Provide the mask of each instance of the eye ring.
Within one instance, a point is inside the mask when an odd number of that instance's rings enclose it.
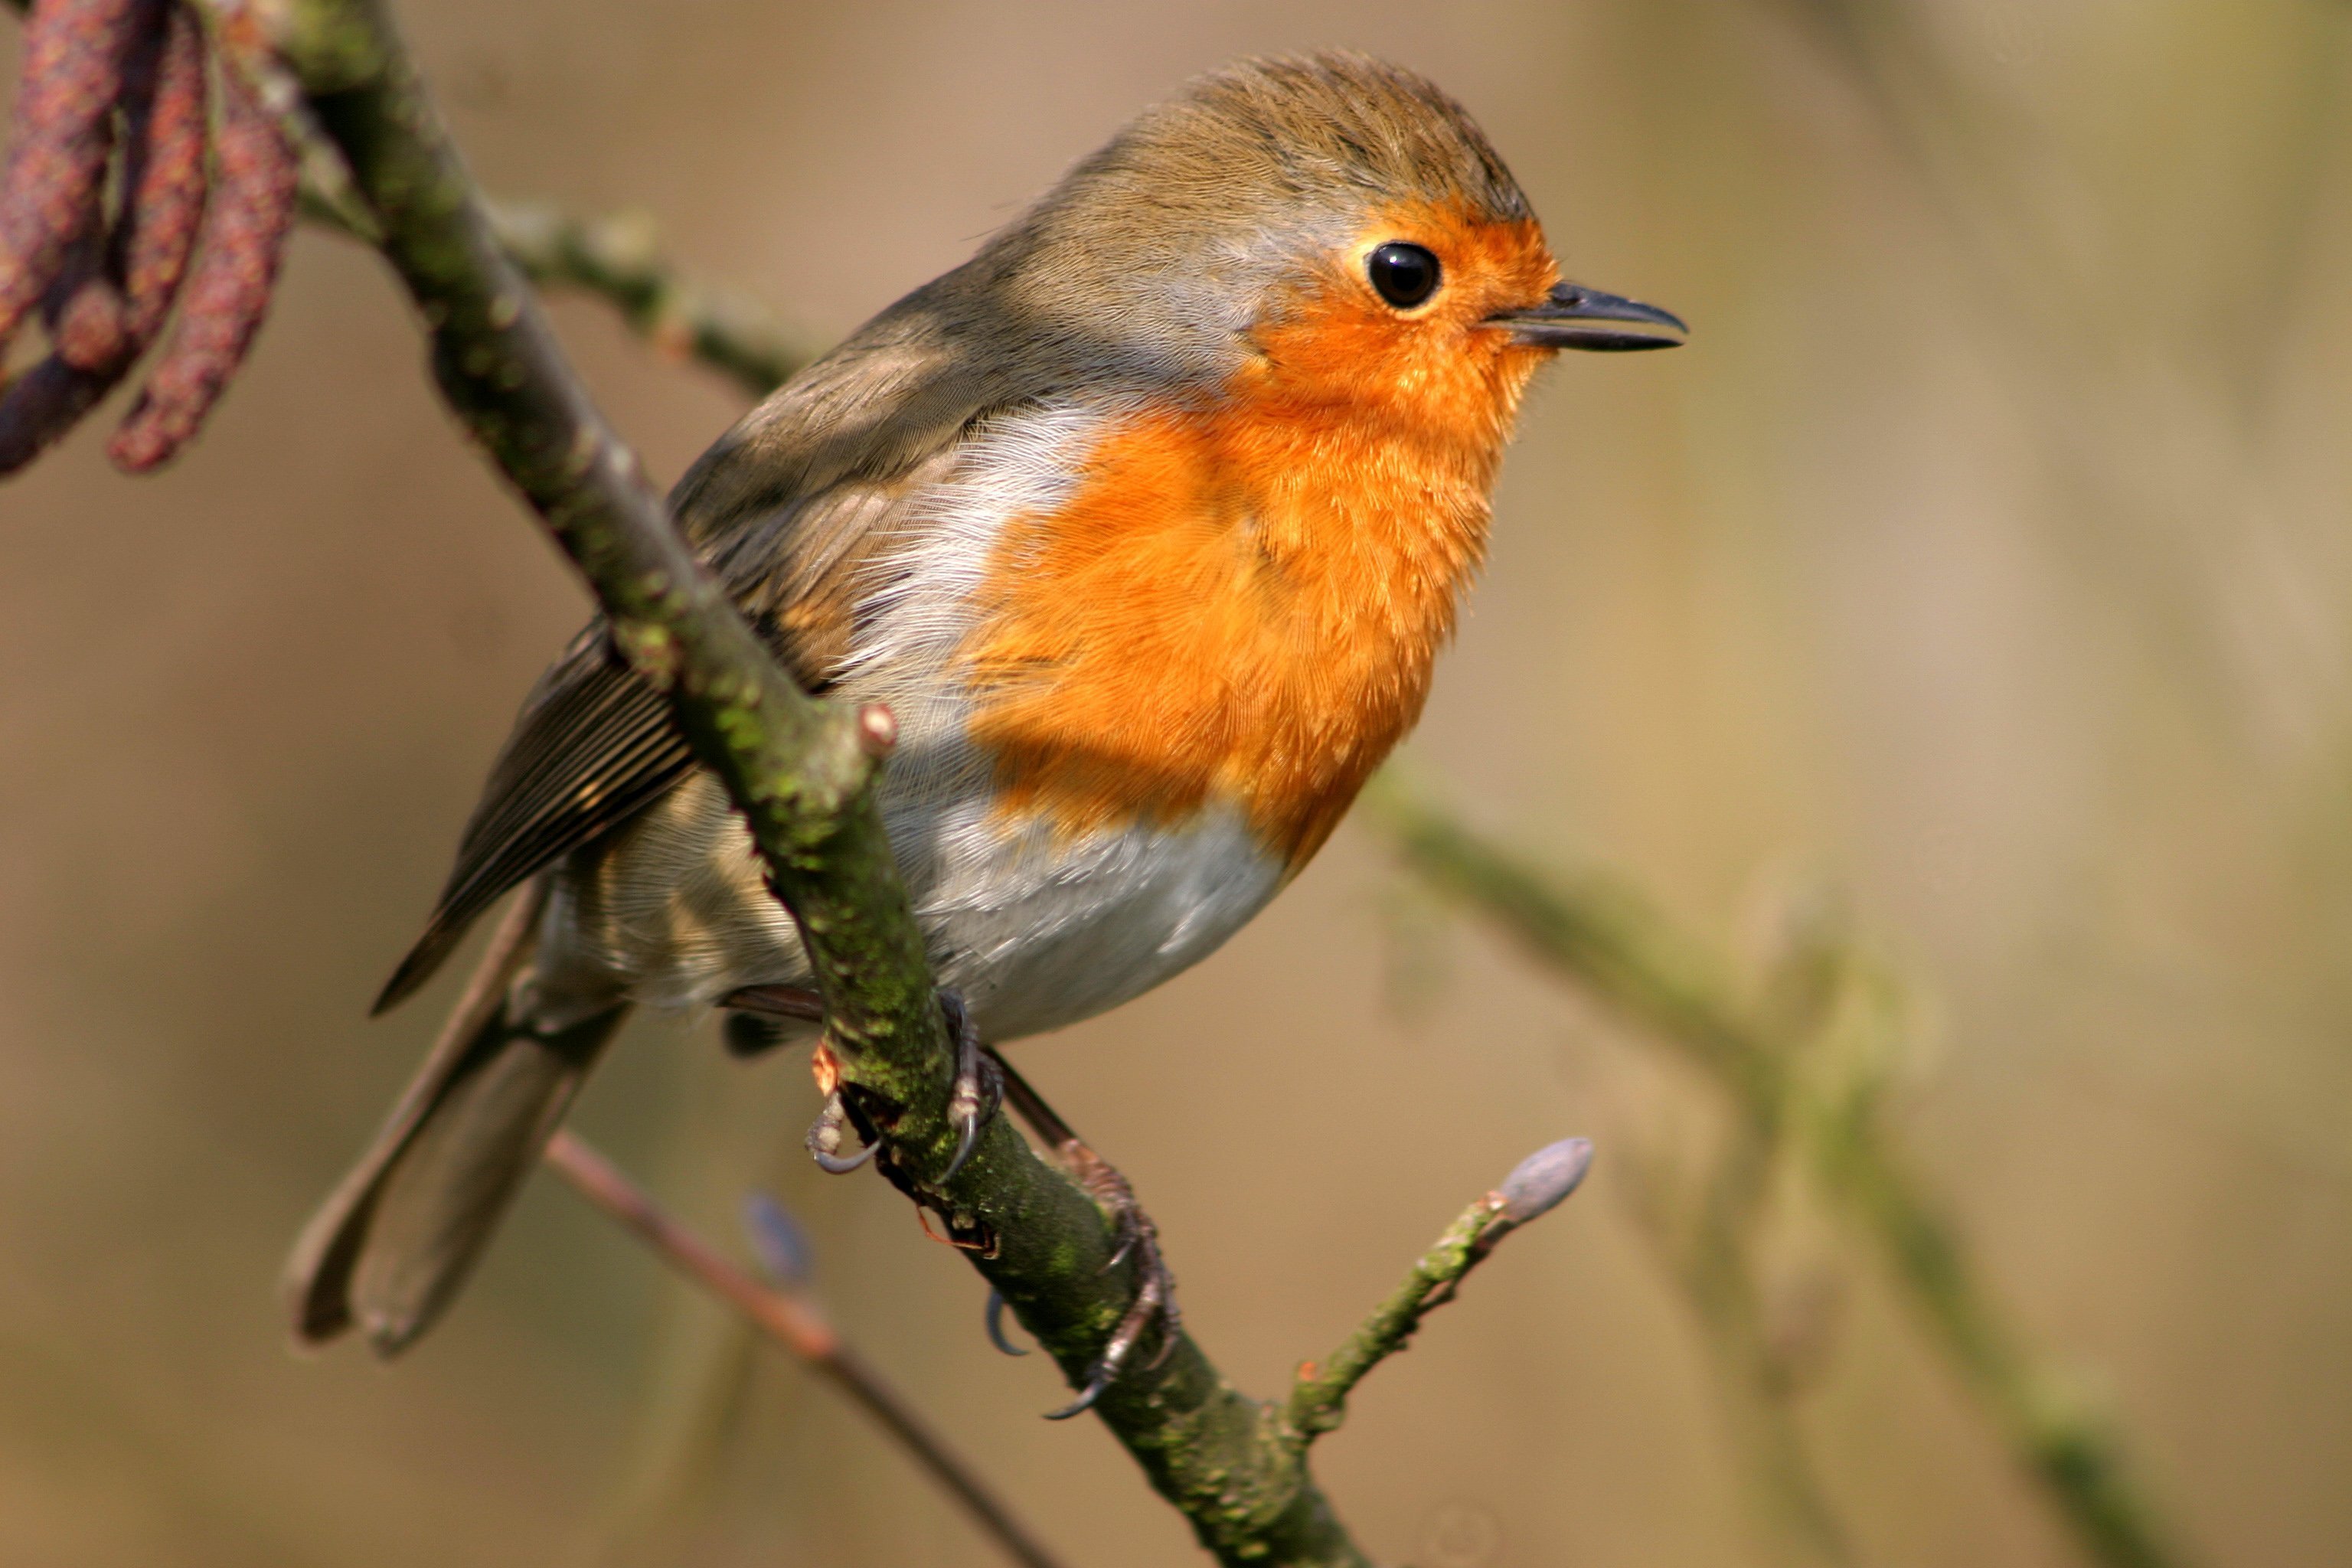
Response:
[[[1399,310],[1411,310],[1423,303],[1436,291],[1442,277],[1439,258],[1425,247],[1403,242],[1388,242],[1374,248],[1366,258],[1366,271],[1372,287],[1387,303]]]

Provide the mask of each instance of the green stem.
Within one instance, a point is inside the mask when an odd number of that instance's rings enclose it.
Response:
[[[1462,1280],[1512,1231],[1555,1206],[1580,1184],[1591,1162],[1591,1145],[1584,1139],[1570,1139],[1547,1147],[1526,1159],[1500,1184],[1469,1206],[1413,1266],[1401,1284],[1347,1340],[1321,1363],[1302,1365],[1282,1415],[1288,1440],[1301,1452],[1317,1437],[1341,1426],[1347,1397],[1372,1367],[1404,1347],[1429,1311],[1453,1299]]]

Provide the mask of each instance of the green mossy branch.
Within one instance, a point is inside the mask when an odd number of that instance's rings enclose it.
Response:
[[[827,1009],[827,1030],[854,1105],[881,1133],[885,1174],[931,1210],[1076,1386],[1120,1318],[1139,1283],[1096,1204],[999,1116],[953,1183],[935,1184],[955,1143],[945,1112],[953,1063],[919,931],[885,837],[873,790],[895,730],[886,711],[847,712],[811,700],[795,688],[681,541],[632,454],[603,420],[566,361],[518,260],[612,297],[641,329],[659,332],[681,296],[650,257],[617,258],[586,228],[492,219],[379,0],[289,0],[273,47],[307,99],[308,118],[341,153],[355,201],[313,201],[311,211],[380,248],[407,288],[429,332],[436,381],[474,439],[528,501],[594,592],[622,657],[666,693],[698,760],[719,774],[749,823],[776,892],[798,920]],[[1094,1408],[1223,1563],[1367,1565],[1306,1468],[1305,1444],[1285,1435],[1278,1413],[1239,1394],[1182,1333],[1143,1352]],[[737,339],[740,323],[710,314],[680,345],[753,386],[785,372],[791,361],[776,342],[751,348]]]
[[[457,153],[379,5],[320,3],[292,7],[307,51],[289,56],[319,127],[341,153],[388,258],[424,314],[441,392],[489,458],[530,504],[597,594],[615,647],[639,673],[667,693],[697,758],[726,780],[775,872],[779,892],[810,929],[821,931],[819,979],[844,1057],[880,1058],[887,1088],[903,1089],[895,1057],[919,1061],[926,1043],[945,1049],[911,910],[897,884],[871,795],[880,752],[856,715],[824,709],[795,689],[669,524],[664,504],[571,371],[529,285],[504,254]]]

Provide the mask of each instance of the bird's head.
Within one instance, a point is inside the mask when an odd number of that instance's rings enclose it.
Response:
[[[975,259],[997,300],[1066,363],[1160,387],[1190,384],[1218,395],[1245,384],[1297,404],[1354,406],[1416,423],[1430,420],[1504,433],[1529,372],[1558,349],[1638,350],[1680,343],[1685,329],[1667,311],[1564,281],[1528,200],[1493,147],[1461,106],[1422,77],[1364,56],[1335,52],[1243,63],[1196,80],[1181,96],[1147,110],[1072,173]]]

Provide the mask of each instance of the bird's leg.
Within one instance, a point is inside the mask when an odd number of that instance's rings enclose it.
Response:
[[[947,1024],[957,1046],[957,1068],[948,1107],[948,1119],[959,1131],[959,1148],[940,1181],[943,1184],[954,1177],[969,1159],[980,1133],[1003,1102],[1005,1079],[1001,1060],[982,1042],[959,992],[944,989],[938,993]]]
[[[1158,1325],[1161,1358],[1173,1347],[1181,1321],[1172,1277],[1158,1242],[1157,1231],[1123,1174],[1098,1155],[1003,1058],[982,1042],[960,993],[942,989],[940,1002],[957,1047],[957,1068],[947,1114],[960,1133],[957,1152],[940,1182],[951,1180],[968,1160],[990,1118],[1006,1102],[1111,1219],[1118,1237],[1106,1270],[1133,1257],[1140,1282],[1137,1295],[1090,1370],[1087,1383],[1076,1400],[1050,1416],[1064,1419],[1089,1408],[1127,1365],[1144,1336]],[[728,1044],[738,1055],[751,1055],[772,1045],[782,1022],[823,1022],[822,1000],[812,991],[782,984],[740,987],[720,1004],[730,1011]],[[806,1136],[811,1153],[821,1167],[836,1174],[856,1170],[872,1158],[879,1145],[868,1144],[853,1156],[840,1153],[853,1129],[840,1092],[839,1064],[821,1039],[813,1066],[825,1105]],[[1001,1300],[992,1295],[991,1341],[1006,1349],[1001,1328]]]
[[[1095,1362],[1080,1395],[1066,1407],[1049,1413],[1048,1419],[1066,1419],[1090,1407],[1125,1368],[1146,1333],[1158,1326],[1160,1344],[1154,1365],[1172,1350],[1181,1325],[1173,1277],[1160,1249],[1155,1226],[1142,1208],[1124,1175],[1096,1153],[1021,1075],[997,1053],[990,1051],[1007,1104],[1055,1154],[1113,1223],[1118,1238],[1105,1270],[1132,1256],[1140,1283],[1136,1297]]]

